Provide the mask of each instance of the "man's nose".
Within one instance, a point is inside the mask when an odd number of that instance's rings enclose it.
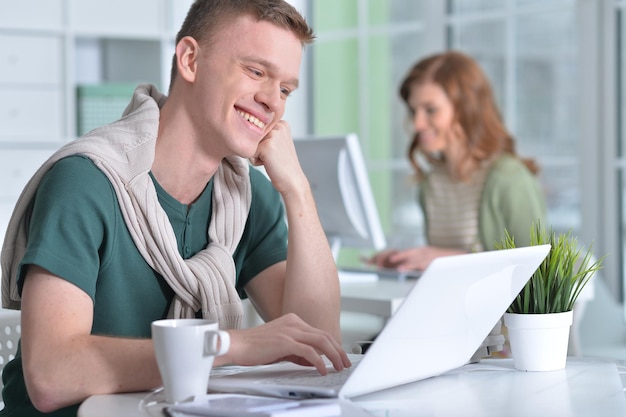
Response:
[[[276,85],[272,83],[267,83],[255,94],[255,100],[259,103],[263,104],[269,112],[275,113],[279,113],[282,106],[284,106],[284,101],[281,96],[281,89],[280,85]]]

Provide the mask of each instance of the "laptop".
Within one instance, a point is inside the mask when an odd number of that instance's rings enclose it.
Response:
[[[337,372],[329,366],[329,375],[322,376],[316,369],[284,362],[256,367],[217,367],[210,377],[209,391],[233,392],[294,398],[337,398],[348,399],[435,376],[466,365],[549,252],[550,244],[519,248],[491,251],[437,258],[421,275],[403,302],[386,324],[365,354],[351,357],[358,360],[347,370]]]

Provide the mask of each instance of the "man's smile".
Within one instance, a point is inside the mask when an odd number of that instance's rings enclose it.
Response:
[[[264,129],[266,124],[265,123],[254,116],[240,109],[236,109],[237,113],[244,119],[258,127],[262,129]]]

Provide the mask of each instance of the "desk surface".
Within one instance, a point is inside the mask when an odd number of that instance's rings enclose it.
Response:
[[[350,282],[341,284],[341,310],[345,311],[372,314],[386,318],[390,317],[400,305],[415,284],[417,280],[378,280],[370,282]]]
[[[616,364],[608,361],[582,358],[569,358],[565,370],[548,372],[524,372],[514,370],[511,359],[487,359],[478,364],[471,364],[443,375],[360,397],[350,402],[342,403],[343,415],[354,417],[366,416],[383,417],[458,416],[475,417],[521,417],[534,416],[567,417],[586,416],[621,417],[626,415],[626,398]],[[86,400],[79,409],[78,417],[146,417],[137,406],[146,393],[125,394],[93,396]]]

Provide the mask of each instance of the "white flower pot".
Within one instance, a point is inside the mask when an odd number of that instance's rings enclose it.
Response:
[[[504,323],[508,331],[514,365],[516,369],[527,371],[550,371],[564,369],[566,361],[570,328],[573,321],[573,311],[563,313],[541,314],[526,314],[504,313]]]

